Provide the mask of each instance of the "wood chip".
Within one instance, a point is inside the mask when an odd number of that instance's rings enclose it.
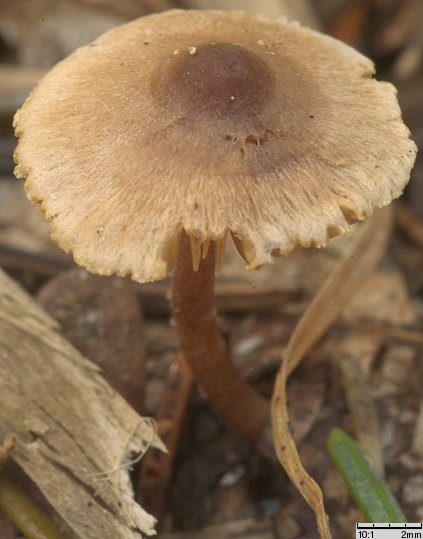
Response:
[[[98,373],[98,368],[76,351],[58,332],[57,324],[15,283],[0,271],[0,392],[2,396],[0,414],[0,438],[11,432],[16,433],[16,444],[11,456],[34,481],[54,508],[81,539],[135,539],[141,537],[141,533],[154,534],[155,519],[134,502],[132,487],[129,478],[130,461],[144,454],[149,446],[164,449],[151,422],[137,415],[121,397],[115,393]]]

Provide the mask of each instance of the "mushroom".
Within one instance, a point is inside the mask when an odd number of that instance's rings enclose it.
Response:
[[[343,43],[293,23],[275,22],[237,12],[175,10],[142,18],[111,30],[57,65],[38,85],[14,119],[18,142],[15,175],[26,179],[25,191],[50,223],[52,237],[83,266],[94,273],[128,275],[140,283],[162,279],[174,268],[172,297],[173,315],[182,350],[196,377],[221,415],[252,439],[258,442],[269,420],[269,404],[244,382],[230,361],[228,348],[216,321],[213,282],[223,256],[226,236],[229,232],[250,270],[272,261],[274,256],[289,254],[296,247],[324,246],[331,237],[347,233],[351,223],[368,217],[375,207],[385,206],[404,191],[417,151],[401,118],[393,85],[375,80],[373,62]]]

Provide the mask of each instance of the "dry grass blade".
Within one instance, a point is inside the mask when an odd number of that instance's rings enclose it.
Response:
[[[385,249],[391,228],[392,218],[390,208],[377,211],[361,228],[351,249],[337,265],[324,283],[322,287],[301,318],[287,346],[282,354],[283,361],[276,380],[272,401],[272,421],[274,442],[277,455],[286,472],[315,513],[321,539],[330,539],[331,536],[324,508],[323,496],[319,487],[303,468],[293,439],[289,431],[288,413],[286,395],[286,382],[289,375],[307,353],[328,328],[359,286],[372,271],[380,259]]]
[[[338,314],[379,261],[385,250],[390,233],[392,221],[392,213],[390,208],[385,208],[376,212],[362,227],[357,233],[354,244],[351,249],[337,265],[328,277],[317,294],[308,307],[299,321],[284,352],[284,357],[288,357],[288,375],[292,372],[302,359],[333,322]]]
[[[320,537],[323,539],[331,539],[330,531],[324,507],[323,496],[319,486],[309,475],[302,466],[295,443],[289,431],[289,422],[286,398],[286,380],[288,375],[287,368],[288,361],[284,360],[276,378],[272,402],[272,421],[273,435],[276,453],[279,460],[290,478],[315,513]]]

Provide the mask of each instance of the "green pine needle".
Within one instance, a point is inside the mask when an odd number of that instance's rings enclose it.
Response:
[[[327,442],[328,451],[335,465],[343,476],[354,499],[366,518],[371,522],[394,523],[407,523],[406,518],[385,481],[372,469],[356,442],[344,431],[339,428],[335,428],[330,432]]]

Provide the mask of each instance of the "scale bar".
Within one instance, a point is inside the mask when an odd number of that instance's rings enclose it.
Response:
[[[423,523],[385,523],[387,524],[380,523],[370,524],[366,523],[364,524],[360,523],[356,523],[356,529],[359,530],[387,529],[408,529],[423,530]]]
[[[423,523],[356,523],[355,539],[423,539]]]

